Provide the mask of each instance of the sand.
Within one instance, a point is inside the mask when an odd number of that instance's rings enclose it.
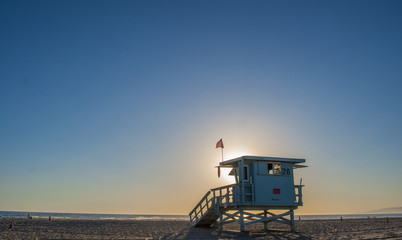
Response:
[[[289,226],[278,224],[269,225],[272,231],[266,232],[263,227],[263,223],[247,226],[244,233],[240,233],[238,224],[234,224],[226,225],[223,231],[216,229],[209,229],[191,228],[188,221],[158,220],[63,220],[55,219],[51,221],[44,219],[0,219],[0,239],[402,239],[402,218],[389,218],[389,223],[383,218],[373,218],[369,219],[346,219],[342,221],[338,220],[308,220],[296,221],[296,232],[290,232]],[[9,222],[13,220],[13,228],[9,229]]]

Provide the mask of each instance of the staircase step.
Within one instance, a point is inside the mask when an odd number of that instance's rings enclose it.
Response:
[[[211,225],[220,217],[216,214],[215,209],[216,208],[210,208],[204,215],[199,218],[197,223],[193,226],[198,227],[211,227]]]

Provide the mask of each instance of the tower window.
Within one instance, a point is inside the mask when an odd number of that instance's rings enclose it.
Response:
[[[272,163],[268,163],[268,174],[273,174],[273,164]]]
[[[245,181],[249,181],[249,172],[248,167],[246,164],[244,167],[244,179]]]
[[[274,170],[275,174],[281,174],[281,164],[275,164],[274,168],[276,168]]]
[[[268,163],[268,174],[271,175],[278,175],[282,174],[282,170],[281,163]]]

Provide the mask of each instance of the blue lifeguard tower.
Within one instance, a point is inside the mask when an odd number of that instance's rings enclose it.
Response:
[[[218,168],[231,168],[229,175],[234,175],[236,183],[212,189],[206,193],[201,200],[189,214],[190,222],[193,227],[207,227],[218,226],[221,230],[225,224],[233,222],[239,222],[241,232],[246,225],[263,222],[266,230],[268,230],[268,223],[274,221],[291,225],[291,230],[294,231],[294,210],[303,205],[302,198],[302,184],[296,185],[294,183],[293,169],[305,167],[302,163],[305,163],[305,159],[270,157],[248,156],[240,157],[224,161],[219,164]],[[285,212],[278,214],[274,214],[271,210],[282,210]]]

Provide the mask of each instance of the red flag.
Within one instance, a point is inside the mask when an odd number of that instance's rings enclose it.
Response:
[[[224,148],[223,140],[221,138],[216,144],[216,148]]]

